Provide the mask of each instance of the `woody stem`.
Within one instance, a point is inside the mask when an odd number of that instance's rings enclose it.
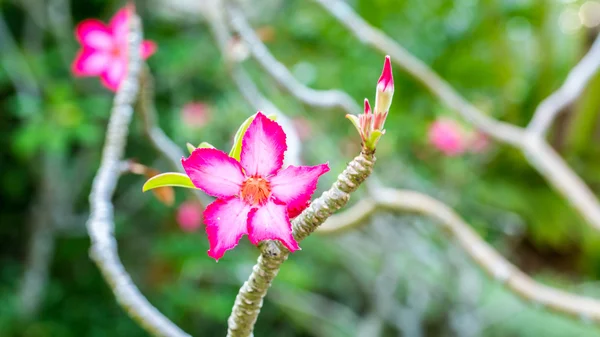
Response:
[[[242,286],[235,300],[231,315],[228,320],[228,337],[246,337],[251,336],[265,296],[282,263],[288,258],[289,251],[279,244],[268,242],[261,246],[261,254],[249,278]],[[293,234],[295,239],[299,242],[316,230],[321,224],[335,212],[340,209],[348,202],[351,193],[355,191],[367,178],[371,174],[375,160],[374,151],[363,149],[362,153],[351,161],[329,190],[325,191],[320,197],[314,200],[308,208],[292,221]]]

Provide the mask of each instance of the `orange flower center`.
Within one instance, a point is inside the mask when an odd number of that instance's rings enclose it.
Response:
[[[255,206],[264,204],[270,195],[271,194],[271,190],[269,182],[262,178],[258,177],[250,177],[243,182],[241,189],[241,198],[249,204]]]

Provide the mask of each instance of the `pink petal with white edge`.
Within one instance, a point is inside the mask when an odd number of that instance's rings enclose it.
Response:
[[[230,157],[225,153],[219,150],[210,148],[197,148],[187,159],[182,157],[182,164],[184,169],[196,187],[201,189],[208,194],[216,197],[225,198],[238,195],[240,192],[241,186],[245,178],[240,165],[236,160]]]
[[[108,51],[113,45],[113,39],[109,29],[107,28],[105,24],[100,21],[93,19],[87,19],[78,24],[75,31],[75,35],[77,39],[84,47]]]
[[[141,46],[141,55],[144,60],[146,59],[155,53],[157,49],[157,46],[155,42],[148,40],[144,40]]]
[[[72,64],[71,69],[74,75],[79,76],[96,76],[101,74],[105,71],[109,64],[111,59],[110,55],[106,52],[102,51],[94,50],[87,48],[83,48],[85,49],[80,50]]]
[[[298,243],[294,238],[292,232],[292,227],[288,215],[286,204],[279,204],[272,200],[268,200],[264,205],[252,210],[248,217],[248,226],[249,238],[252,243],[256,245],[263,240],[279,240],[286,248],[292,252],[299,249]]]
[[[289,210],[305,209],[307,203],[316,189],[318,180],[320,176],[329,171],[328,163],[315,166],[289,166],[277,173],[274,177],[270,178],[270,184],[273,197],[278,200],[288,205]]]
[[[109,63],[106,70],[101,74],[101,81],[105,86],[115,92],[124,78],[126,74],[126,66],[127,68],[126,60],[122,58],[112,58]]]
[[[248,214],[252,208],[236,197],[227,199],[218,199],[207,207],[204,212],[204,219],[206,226],[206,230],[210,248],[207,255],[217,260],[221,258],[227,250],[234,248],[238,243],[241,237],[248,233],[247,225],[248,221]]]
[[[283,165],[284,153],[287,149],[285,133],[279,124],[271,120],[259,111],[253,121],[248,128],[242,140],[242,147],[240,159],[241,164],[245,171],[247,176],[261,176],[266,177],[273,174],[279,170]]]

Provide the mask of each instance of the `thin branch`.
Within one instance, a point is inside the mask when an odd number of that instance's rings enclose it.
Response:
[[[322,234],[331,234],[344,232],[365,224],[365,219],[380,210],[418,213],[435,219],[445,232],[452,236],[474,261],[478,265],[491,276],[504,284],[510,290],[522,298],[535,304],[544,306],[556,312],[600,323],[600,300],[574,294],[541,284],[532,279],[503,257],[477,234],[464,220],[445,204],[429,196],[415,191],[380,188],[372,197],[341,213],[331,216],[317,231]]]
[[[206,7],[204,14],[209,22],[212,33],[227,64],[226,64],[229,74],[237,86],[240,92],[247,102],[252,105],[256,111],[263,111],[269,114],[276,114],[278,122],[286,132],[288,149],[285,158],[285,164],[291,164],[298,165],[302,162],[301,157],[302,143],[294,126],[291,120],[275,106],[272,102],[262,95],[260,91],[247,72],[230,57],[229,44],[231,40],[231,34],[225,20],[225,15],[223,5],[223,0],[211,1]]]
[[[262,252],[248,280],[243,285],[235,299],[235,303],[228,321],[228,337],[246,337],[251,335],[265,296],[282,263],[287,259],[289,252],[280,245],[266,243],[262,247]],[[342,208],[347,202],[354,191],[365,181],[372,171],[375,160],[374,153],[363,151],[360,155],[353,159],[339,176],[337,180],[329,190],[324,192],[319,198],[315,199],[305,211],[292,220],[293,237],[299,242],[316,230],[322,223],[336,211]]]
[[[465,99],[431,69],[396,42],[381,31],[369,25],[366,21],[353,11],[348,4],[340,0],[314,0],[328,11],[358,38],[363,42],[390,56],[393,61],[420,82],[450,108],[458,113],[477,127],[497,140],[513,146],[521,150],[526,156],[530,164],[578,211],[595,230],[600,231],[600,203],[598,199],[581,178],[574,173],[563,160],[541,137],[540,133],[533,133],[516,126],[495,120],[487,116]],[[598,66],[592,68],[590,59],[585,57],[585,66],[580,66],[575,74],[579,76],[585,76],[584,80],[576,81],[572,75],[568,81],[567,88],[576,87],[580,90],[587,81],[589,74],[583,74],[583,70],[596,71]],[[560,94],[559,97],[566,97],[571,99],[575,90],[571,89],[565,89],[568,95]],[[593,55],[597,53],[594,48]],[[598,62],[597,57],[593,62]]]
[[[128,71],[115,96],[99,169],[93,181],[92,190],[90,194],[90,217],[87,223],[87,227],[91,242],[90,255],[101,271],[117,300],[130,316],[152,335],[172,337],[190,337],[151,305],[135,286],[118,257],[117,244],[114,234],[113,206],[111,200],[117,185],[119,174],[119,166],[123,156],[129,127],[133,112],[133,106],[139,90],[138,83],[138,78],[142,65],[140,53],[140,46],[142,39],[141,25],[139,17],[132,13],[129,22],[130,26],[128,52],[129,50]]]
[[[272,77],[283,87],[294,96],[308,105],[327,108],[338,107],[350,114],[359,114],[361,110],[360,106],[345,92],[337,89],[331,90],[316,90],[306,86],[298,81],[285,65],[280,62],[274,57],[256,34],[246,19],[243,13],[237,8],[229,7],[228,11],[231,18],[230,22],[232,27],[241,37],[247,45],[254,58],[267,73]]]
[[[157,115],[156,108],[154,104],[154,81],[148,65],[144,65],[140,77],[140,88],[138,105],[142,120],[144,132],[155,149],[164,157],[168,160],[172,168],[182,173],[185,173],[180,159],[185,156],[180,147],[175,144],[157,124]],[[211,202],[204,194],[197,190],[190,190],[195,199],[203,206]]]
[[[549,96],[538,105],[532,119],[526,129],[535,134],[545,135],[557,115],[576,99],[583,91],[588,83],[600,69],[600,34],[598,36],[587,53],[569,73],[565,81],[560,88]]]

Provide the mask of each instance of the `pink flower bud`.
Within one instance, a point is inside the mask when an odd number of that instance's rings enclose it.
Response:
[[[193,232],[197,230],[202,224],[202,210],[200,206],[195,202],[187,201],[180,205],[177,211],[176,219],[181,229],[186,232]]]
[[[375,118],[374,129],[383,130],[384,123],[391,105],[394,91],[394,84],[390,57],[386,56],[382,73],[378,81],[377,85],[375,107],[374,112],[377,117]]]
[[[429,129],[428,134],[429,143],[447,156],[456,156],[462,154],[467,150],[468,142],[465,132],[460,125],[453,120],[447,119],[439,119],[432,123]]]

